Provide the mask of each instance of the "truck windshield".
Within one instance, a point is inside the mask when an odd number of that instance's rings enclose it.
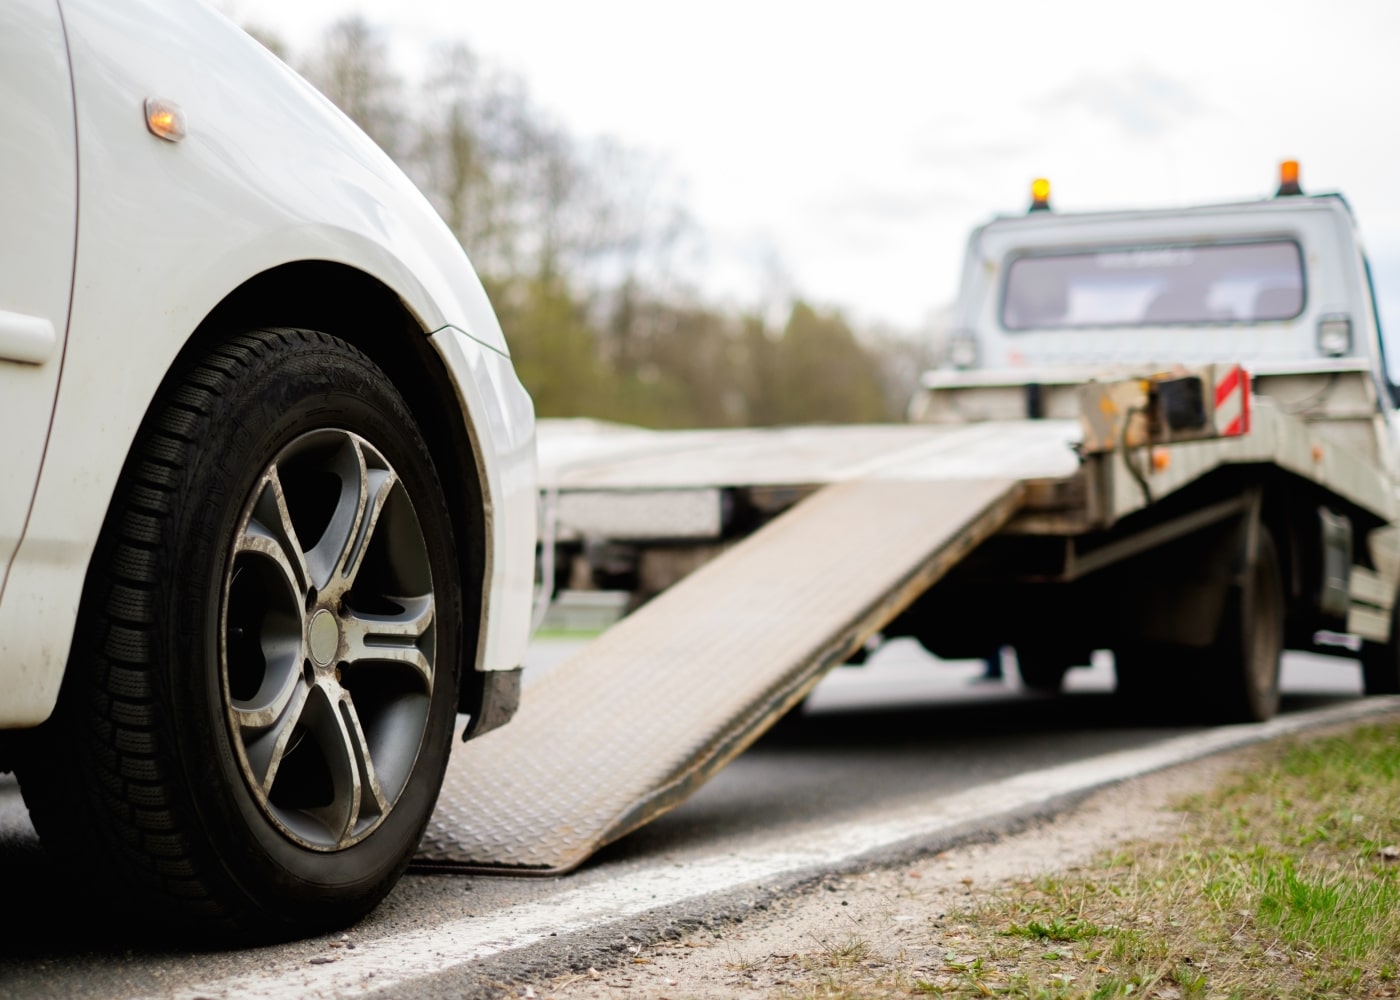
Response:
[[[1027,254],[1013,259],[1007,270],[1001,309],[1002,325],[1009,330],[1265,322],[1291,319],[1303,312],[1305,285],[1300,247],[1293,241],[1280,240],[1229,244],[1184,244]]]

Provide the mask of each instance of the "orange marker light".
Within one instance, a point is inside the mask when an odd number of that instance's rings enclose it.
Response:
[[[1159,472],[1164,471],[1169,468],[1171,461],[1171,455],[1166,449],[1160,448],[1153,448],[1151,455],[1153,470]]]
[[[145,113],[147,128],[153,135],[171,142],[178,142],[185,138],[187,133],[184,115],[179,106],[172,101],[161,98],[148,98],[145,103]]]
[[[1049,200],[1051,192],[1050,181],[1045,178],[1037,178],[1032,182],[1031,189],[1032,201],[1029,211],[1035,211],[1050,210]]]
[[[1276,196],[1286,196],[1301,195],[1299,162],[1295,160],[1285,160],[1280,163],[1279,173],[1280,183]]]

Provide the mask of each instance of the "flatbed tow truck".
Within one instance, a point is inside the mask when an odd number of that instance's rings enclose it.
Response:
[[[971,234],[946,369],[926,373],[906,424],[672,432],[548,422],[540,433],[546,564],[557,554],[575,578],[622,580],[649,600],[528,690],[514,723],[460,748],[417,862],[424,869],[559,873],[678,803],[804,697],[828,670],[859,655],[876,636],[912,635],[939,657],[974,657],[1011,645],[1026,685],[1050,692],[1095,649],[1110,648],[1124,698],[1211,721],[1263,721],[1276,711],[1282,649],[1333,649],[1360,655],[1367,694],[1400,693],[1395,607],[1400,554],[1397,538],[1396,390],[1387,373],[1370,273],[1349,207],[1339,195],[1303,196],[1289,163],[1275,199],[1180,210],[1055,214],[1039,185],[1029,214],[995,219]]]

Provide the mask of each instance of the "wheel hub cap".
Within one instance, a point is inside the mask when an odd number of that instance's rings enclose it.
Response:
[[[340,630],[333,614],[325,609],[319,609],[312,615],[308,629],[308,645],[312,660],[318,667],[328,667],[335,657],[340,644]]]

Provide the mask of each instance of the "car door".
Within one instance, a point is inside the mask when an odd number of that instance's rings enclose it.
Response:
[[[9,565],[25,529],[44,452],[62,363],[74,266],[77,201],[76,143],[71,79],[61,13],[57,0],[5,0],[0,9],[0,165],[0,599],[3,595]]]

